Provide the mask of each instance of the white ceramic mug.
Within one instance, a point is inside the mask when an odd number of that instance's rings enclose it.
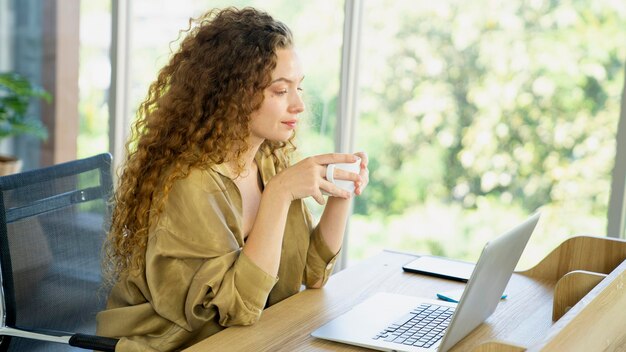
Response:
[[[350,180],[334,179],[334,169],[340,169],[354,173],[359,174],[360,170],[361,159],[358,156],[356,161],[352,163],[342,163],[328,164],[327,166],[326,179],[334,184],[338,187],[351,193],[354,194],[355,188],[354,181]],[[323,194],[329,195],[327,192],[323,191]]]

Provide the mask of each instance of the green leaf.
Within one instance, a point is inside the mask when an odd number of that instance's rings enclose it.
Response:
[[[28,118],[27,114],[29,106],[32,102],[32,99],[41,99],[45,101],[50,102],[52,98],[50,94],[40,87],[31,83],[27,78],[16,73],[8,72],[0,73],[0,138],[24,134],[31,135],[41,139],[47,139],[47,128],[38,120]]]

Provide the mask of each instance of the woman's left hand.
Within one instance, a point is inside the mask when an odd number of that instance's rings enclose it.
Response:
[[[355,192],[356,195],[360,195],[367,186],[369,179],[368,158],[367,154],[364,152],[358,152],[354,154],[361,158],[360,170],[359,174],[362,180],[356,183]]]

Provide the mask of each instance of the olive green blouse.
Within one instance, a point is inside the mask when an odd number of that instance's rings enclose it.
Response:
[[[210,170],[192,170],[187,177],[174,183],[158,221],[151,226],[147,245],[145,272],[129,274],[120,279],[112,289],[106,309],[97,315],[97,331],[99,335],[121,338],[115,351],[169,351],[183,349],[229,326],[254,324],[259,318],[264,308],[299,292],[303,283],[308,287],[320,281],[326,283],[335,261],[335,253],[331,252],[312,220],[310,213],[302,200],[293,201],[289,208],[284,236],[278,277],[273,277],[262,270],[241,251],[244,244],[241,196],[232,175],[224,165],[216,165]],[[259,152],[256,159],[264,186],[276,173],[272,159]]]

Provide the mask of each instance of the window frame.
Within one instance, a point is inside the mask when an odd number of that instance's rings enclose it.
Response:
[[[613,170],[609,204],[608,207],[607,237],[626,238],[626,194],[625,190],[626,186],[626,61],[625,63],[624,84],[622,92],[620,117],[618,123],[616,138],[616,144],[615,165]]]

